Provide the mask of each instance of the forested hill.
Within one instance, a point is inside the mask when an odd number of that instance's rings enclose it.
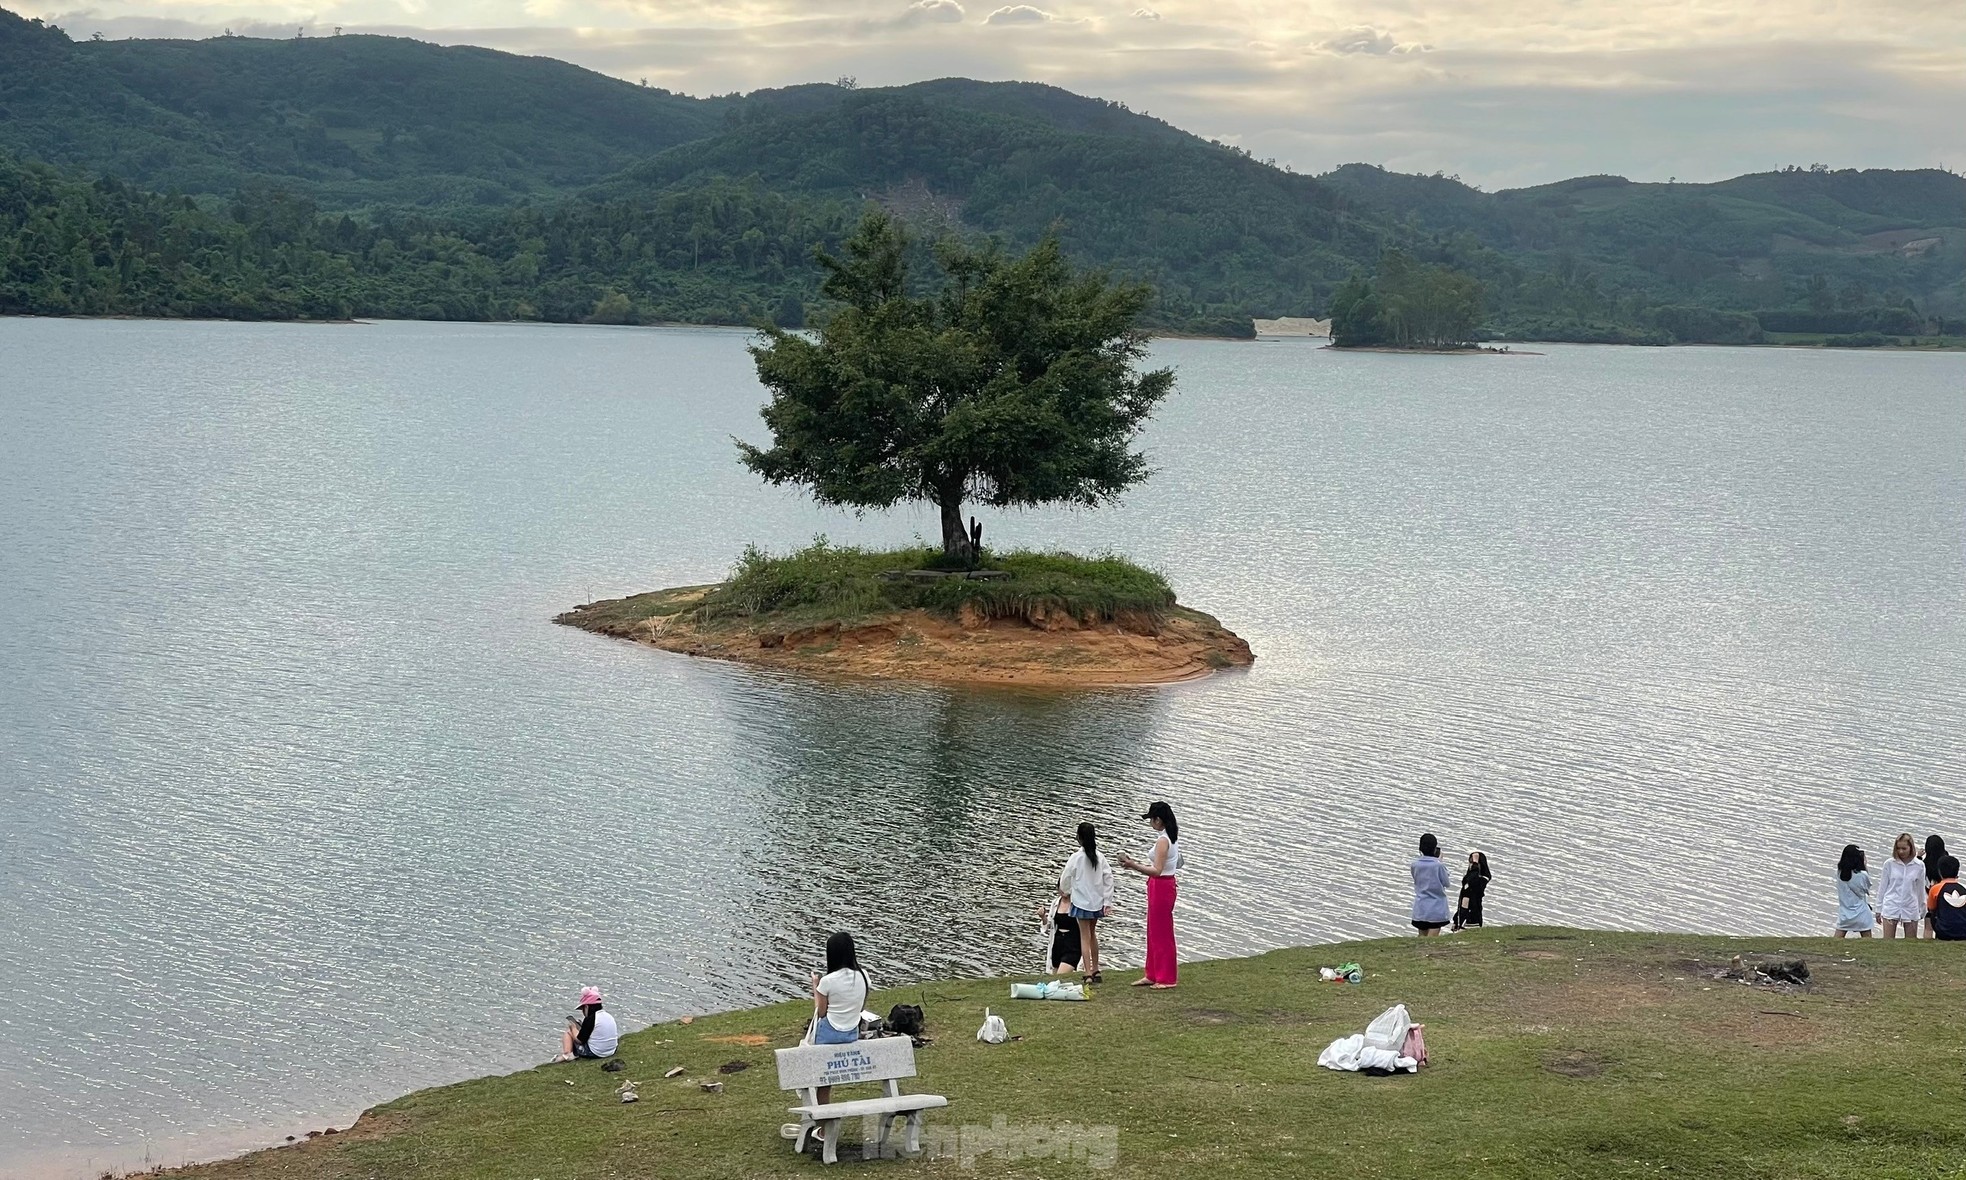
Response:
[[[1785,171],[1706,185],[1644,184],[1600,176],[1491,195],[1451,180],[1350,165],[1318,178],[1298,175],[1112,103],[1037,84],[945,80],[877,90],[822,83],[706,100],[644,88],[555,61],[385,37],[88,42],[0,10],[0,312],[589,318],[611,321],[795,322],[818,289],[813,249],[831,247],[872,203],[897,211],[919,234],[992,234],[1020,247],[1055,229],[1075,259],[1152,283],[1156,327],[1246,333],[1252,316],[1327,315],[1333,291],[1354,271],[1372,272],[1387,249],[1479,276],[1488,330],[1549,339],[1756,340],[1766,331],[1919,333],[1966,312],[1966,181],[1947,172]]]
[[[1527,284],[1515,284],[1513,305],[1522,314],[1615,317],[1621,298],[1743,309],[1780,308],[1801,297],[1842,311],[1914,299],[1922,309],[1955,318],[1966,315],[1966,178],[1941,170],[1839,170],[1794,168],[1705,184],[1633,182],[1616,176],[1583,177],[1531,188],[1484,193],[1449,177],[1407,175],[1354,163],[1319,178],[1330,189],[1386,217],[1406,237],[1432,237],[1484,248],[1529,274]]]
[[[228,196],[247,184],[271,183],[305,193],[324,206],[504,204],[524,195],[553,195],[581,188],[667,147],[712,134],[726,104],[638,86],[558,61],[469,47],[442,47],[404,38],[349,36],[281,40],[229,37],[199,41],[159,40],[75,41],[63,32],[0,9],[0,151],[126,180],[148,188]]]
[[[874,200],[904,213],[915,225],[987,233],[1026,246],[1054,227],[1073,254],[1150,282],[1176,320],[1257,306],[1306,306],[1305,292],[1333,287],[1354,268],[1371,265],[1392,238],[1372,211],[1347,212],[1333,192],[1309,177],[1292,174],[1114,104],[1042,85],[949,79],[875,91],[819,86],[755,94],[738,106],[720,135],[665,151],[596,189],[595,194],[625,200],[727,178],[748,178],[772,191],[827,201]]]

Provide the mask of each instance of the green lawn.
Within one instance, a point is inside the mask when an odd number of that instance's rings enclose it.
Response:
[[[871,1006],[922,1001],[935,1043],[919,1051],[917,1088],[948,1095],[952,1106],[928,1116],[943,1143],[985,1148],[967,1167],[959,1158],[867,1162],[843,1146],[841,1171],[855,1175],[1199,1177],[1725,1177],[1731,1180],[1966,1178],[1966,948],[1947,944],[1613,934],[1519,927],[1431,940],[1380,940],[1184,966],[1180,989],[1161,993],[1108,984],[1087,1004],[1009,1001],[1004,980],[946,982],[882,992]],[[814,1175],[822,1167],[777,1138],[788,1097],[777,1090],[770,1048],[795,1042],[805,1006],[787,1004],[654,1027],[623,1040],[621,1075],[588,1063],[554,1066],[417,1093],[373,1110],[354,1131],[180,1174],[203,1179],[463,1180]],[[1316,1069],[1318,1051],[1394,1002],[1406,1002],[1423,1022],[1434,1064],[1417,1076],[1377,1079]],[[1063,1123],[1115,1129],[1088,1160],[1014,1159],[992,1147],[998,1118],[1021,1143]],[[1737,954],[1807,959],[1815,981],[1801,992],[1708,979]],[[986,1004],[1004,1014],[1017,1041],[990,1047],[973,1039]],[[1320,984],[1316,966],[1354,959],[1366,967],[1361,986]],[[749,1063],[713,1095],[696,1083],[734,1060]],[[641,1082],[642,1102],[622,1106],[612,1092],[623,1076]]]

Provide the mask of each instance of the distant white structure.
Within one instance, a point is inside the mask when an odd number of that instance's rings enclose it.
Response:
[[[1286,317],[1274,319],[1257,319],[1253,321],[1256,335],[1274,337],[1330,337],[1331,323],[1330,319],[1316,319],[1300,317]]]

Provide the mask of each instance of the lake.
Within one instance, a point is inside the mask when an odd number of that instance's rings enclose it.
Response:
[[[846,516],[761,484],[737,463],[731,437],[761,439],[742,331],[429,324],[265,325],[0,319],[0,1156],[0,1175],[58,1176],[221,1153],[331,1124],[405,1090],[543,1061],[581,984],[599,984],[626,1025],[796,995],[830,928],[854,929],[877,983],[1034,967],[1036,914],[1082,818],[1143,853],[1142,807],[1163,797],[1180,813],[1188,861],[1176,926],[1189,959],[1406,930],[1407,863],[1419,831],[1439,832],[1452,864],[1483,848],[1495,867],[1486,911],[1499,922],[1819,935],[1833,920],[1835,856],[1851,840],[1884,857],[1897,831],[1961,836],[1966,720],[1966,356],[1793,350],[1564,348],[1510,358],[1342,355],[1300,341],[1159,343],[1180,384],[1145,439],[1158,473],[1116,509],[981,515],[996,544],[1120,551],[1153,566],[1254,645],[1255,668],[1173,687],[1048,695],[812,682],[662,653],[549,624],[575,602],[719,577],[746,544],[899,543],[936,531],[927,512]],[[1145,904],[1137,879],[1123,884],[1108,959],[1137,965]],[[966,1037],[981,1014],[936,1009],[934,1032]]]

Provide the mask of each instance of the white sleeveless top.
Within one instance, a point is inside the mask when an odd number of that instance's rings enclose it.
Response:
[[[1169,840],[1167,854],[1162,875],[1169,877],[1177,876],[1183,864],[1183,860],[1178,841]],[[1151,866],[1151,854],[1148,862]]]

